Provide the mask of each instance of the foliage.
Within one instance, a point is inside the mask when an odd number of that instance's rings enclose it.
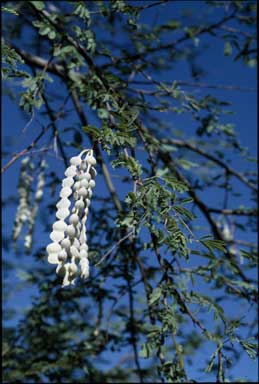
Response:
[[[25,128],[33,134],[32,142],[2,167],[5,172],[26,154],[28,159],[20,164],[19,194],[15,200],[18,208],[13,228],[14,240],[7,239],[5,247],[9,257],[11,242],[15,242],[18,261],[27,252],[27,268],[18,270],[21,282],[15,289],[37,289],[32,298],[32,304],[17,324],[8,322],[15,314],[7,310],[3,342],[4,382],[79,382],[196,382],[199,368],[205,381],[224,382],[234,379],[230,369],[237,365],[244,351],[252,359],[256,359],[256,303],[257,295],[255,283],[256,245],[245,240],[256,230],[256,176],[250,154],[241,144],[231,118],[230,103],[214,95],[213,87],[199,82],[206,73],[206,45],[219,44],[224,60],[241,61],[245,71],[256,65],[255,1],[204,1],[201,10],[195,4],[188,17],[188,4],[113,0],[52,2],[34,1],[6,2],[3,8],[2,74],[6,91],[18,86],[16,93],[19,108],[31,119]],[[89,261],[93,271],[86,283],[79,282],[73,287],[61,289],[59,279],[46,263],[46,248],[55,210],[55,195],[61,184],[58,158],[47,157],[55,152],[66,166],[70,157],[77,151],[92,147],[97,159],[98,172],[88,228]],[[189,81],[173,79],[184,60],[190,70]],[[16,258],[5,263],[6,274],[11,275],[16,266]],[[164,16],[153,24],[147,20],[158,12]],[[41,131],[34,136],[33,125],[40,120]],[[182,121],[186,129],[175,129],[173,121]],[[27,222],[29,227],[25,244],[22,228]],[[207,195],[211,189],[215,192],[208,205]],[[200,89],[200,93],[189,91],[193,84]],[[228,310],[234,303],[243,311]],[[175,7],[186,12],[169,13]],[[204,350],[211,350],[211,356],[205,357]],[[239,169],[240,162],[246,166]]]

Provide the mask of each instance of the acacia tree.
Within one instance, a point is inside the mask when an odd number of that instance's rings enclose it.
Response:
[[[3,7],[2,73],[4,89],[17,102],[26,121],[21,130],[32,137],[31,143],[18,152],[5,153],[2,171],[6,176],[12,167],[19,167],[17,210],[10,237],[6,239],[8,259],[5,263],[7,277],[26,253],[27,268],[21,276],[27,289],[38,287],[30,306],[18,323],[4,328],[4,382],[165,382],[193,382],[200,380],[222,382],[233,379],[231,368],[237,366],[245,351],[253,360],[256,355],[256,288],[255,284],[256,246],[252,240],[256,225],[256,175],[250,154],[240,143],[227,109],[230,103],[215,96],[215,90],[252,91],[235,85],[209,84],[202,82],[209,56],[203,56],[203,68],[197,63],[208,45],[219,44],[228,60],[243,62],[245,71],[256,64],[255,2],[237,1],[205,1],[192,5],[192,13],[181,15],[179,8],[186,11],[191,4],[181,2],[153,1],[114,1],[78,1],[52,2],[32,1],[6,2]],[[75,285],[61,288],[62,279],[48,262],[46,248],[54,219],[61,183],[70,158],[87,148],[91,148],[97,160],[97,175],[87,227],[87,240],[91,275],[84,281],[78,278]],[[175,73],[185,75],[186,81],[175,78]],[[228,310],[236,304],[243,311]],[[181,70],[184,62],[191,73]],[[17,255],[8,245],[16,245]]]

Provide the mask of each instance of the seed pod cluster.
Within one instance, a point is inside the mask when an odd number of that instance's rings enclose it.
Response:
[[[60,192],[60,200],[56,205],[57,209],[56,216],[58,220],[53,225],[53,229],[50,235],[52,242],[47,246],[48,262],[52,264],[57,264],[56,273],[63,276],[63,287],[74,283],[77,276],[80,272],[81,278],[86,279],[89,275],[89,268],[87,238],[85,226],[92,194],[92,190],[95,186],[95,178],[97,173],[94,167],[96,160],[93,155],[93,150],[88,149],[83,151],[78,156],[70,158],[70,165],[65,172],[65,177],[62,182],[62,188]],[[71,197],[73,197],[73,206],[71,210]]]
[[[16,247],[16,243],[25,227],[26,227],[24,241],[26,253],[30,253],[32,245],[33,235],[36,217],[38,212],[39,205],[42,199],[43,195],[45,172],[47,165],[45,160],[41,159],[36,165],[31,157],[27,156],[21,162],[20,175],[18,185],[18,192],[19,202],[13,228],[12,235],[15,249]],[[36,172],[38,175],[38,179],[35,188],[33,187]]]
[[[26,251],[28,254],[31,250],[32,246],[33,235],[35,222],[39,207],[39,203],[41,202],[43,195],[43,191],[45,184],[45,170],[47,166],[46,162],[43,158],[40,163],[40,171],[38,175],[38,178],[34,197],[34,201],[30,211],[30,216],[28,222],[28,232],[25,237],[24,239],[24,243]]]
[[[34,164],[30,160],[30,156],[24,158],[21,162],[20,176],[19,179],[18,186],[19,204],[17,210],[16,216],[14,221],[14,225],[12,233],[12,237],[15,245],[23,227],[30,218],[31,210],[30,211],[31,191],[31,186],[33,179],[32,173],[34,169]]]

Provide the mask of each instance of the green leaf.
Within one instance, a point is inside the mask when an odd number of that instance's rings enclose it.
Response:
[[[141,347],[141,351],[139,352],[139,356],[144,358],[148,358],[150,355],[150,349],[148,345],[148,343],[144,343]]]
[[[202,238],[199,240],[213,255],[213,250],[216,249],[225,253],[226,251],[225,245],[224,241],[219,240],[211,239],[211,237],[206,236]]]
[[[3,6],[2,8],[1,6],[1,11],[4,12],[10,13],[15,15],[19,15],[14,9],[8,8]]]
[[[97,140],[99,138],[100,134],[100,130],[96,127],[92,125],[86,125],[88,126],[83,126],[82,129],[85,133],[89,134],[95,139],[93,140]]]
[[[45,5],[43,1],[30,1],[31,5],[32,3],[33,5],[36,9],[40,11],[44,9],[45,7]]]
[[[97,111],[99,118],[104,119],[108,119],[109,117],[109,112],[105,109],[98,109]]]
[[[224,50],[224,55],[226,56],[230,56],[232,53],[232,46],[230,42],[228,40],[226,43],[225,41]]]
[[[258,344],[253,342],[255,339],[253,338],[251,338],[247,340],[240,340],[240,343],[251,359],[255,360],[257,355],[258,348]]]
[[[149,300],[149,304],[152,305],[156,303],[160,298],[162,293],[162,291],[160,287],[158,287],[154,289],[151,294]]]
[[[53,30],[51,30],[48,34],[49,39],[54,40],[56,36],[56,32]]]

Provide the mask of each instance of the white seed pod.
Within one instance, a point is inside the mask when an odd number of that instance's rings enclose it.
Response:
[[[80,165],[82,160],[80,156],[75,156],[77,157],[72,157],[70,160],[70,164],[73,165]]]
[[[80,243],[79,240],[75,237],[73,242],[73,246],[75,246],[79,251],[80,247]]]
[[[84,213],[85,211],[85,216],[87,217],[89,211],[88,207],[86,207]]]
[[[81,244],[87,243],[86,242],[86,238],[85,229],[84,227],[80,234],[79,240]]]
[[[84,249],[80,250],[80,254],[79,252],[80,258],[87,258],[88,256],[88,252]]]
[[[53,230],[58,231],[64,231],[66,229],[67,225],[63,220],[59,220],[55,222],[52,227],[53,227]]]
[[[61,246],[65,249],[69,249],[71,245],[71,243],[69,239],[70,238],[66,238],[61,241]]]
[[[96,185],[94,180],[90,180],[89,182],[89,186],[90,188],[94,188],[95,186]]]
[[[52,231],[50,235],[51,240],[53,240],[55,242],[60,242],[64,237],[64,232],[60,231]]]
[[[78,269],[75,263],[70,263],[69,268],[68,266],[69,273],[70,275],[74,274],[73,275],[77,272]]]
[[[80,181],[86,178],[86,173],[80,173],[78,176],[78,178]]]
[[[84,203],[82,199],[81,199],[75,202],[75,208],[79,209],[80,210],[84,209],[85,207]]]
[[[89,262],[87,258],[82,258],[80,261],[79,266],[80,264],[81,270],[81,278],[82,278],[86,279],[89,275]]]
[[[62,197],[62,198],[70,196],[72,193],[72,189],[69,187],[63,187],[60,192],[60,197]]]
[[[47,259],[50,264],[58,264],[59,262],[58,258],[58,254],[56,253],[51,253],[48,255],[48,259]]]
[[[87,189],[82,187],[82,189],[81,187],[78,191],[78,195],[81,197],[82,195],[82,197],[86,197],[87,195]]]
[[[41,199],[43,195],[43,191],[42,190],[38,190],[35,194],[35,200],[40,200]]]
[[[61,251],[61,247],[60,244],[56,243],[58,242],[54,242],[50,244],[49,244],[46,249],[48,254],[53,254],[51,253],[55,254],[60,252]]]
[[[68,177],[64,179],[63,179],[62,183],[62,187],[71,187],[74,183],[74,181],[72,177]]]
[[[97,164],[96,163],[96,159],[91,155],[87,155],[86,159],[84,160],[86,160],[88,164],[93,165]]]
[[[63,208],[62,209],[58,209],[58,211],[56,213],[56,217],[60,219],[64,219],[69,216],[70,212],[69,209]]]
[[[88,188],[89,184],[88,180],[85,178],[80,181],[80,186],[84,188]]]
[[[65,271],[64,279],[63,280],[62,287],[64,287],[71,284],[70,283],[70,282],[68,278],[69,278],[69,270],[68,270],[70,263],[68,263],[64,265]]]
[[[66,251],[64,250],[66,249],[62,249],[59,253],[58,256],[58,260],[63,263],[66,262],[68,256]]]
[[[80,181],[76,181],[74,185],[74,190],[76,191],[80,188],[81,184],[81,182]]]
[[[76,233],[76,230],[74,226],[72,225],[68,225],[66,229],[66,234],[70,237],[74,237]]]
[[[85,243],[84,243],[80,245],[80,253],[81,251],[82,250],[88,251],[88,245]]]
[[[77,171],[76,170],[76,166],[74,165],[72,165],[66,169],[65,174],[67,177],[74,177],[76,175]]]
[[[77,248],[73,245],[70,247],[70,252],[72,257],[77,258],[81,257],[79,256],[79,252]]]
[[[87,194],[88,199],[91,199],[93,193],[91,189],[88,190],[88,196]]]
[[[78,224],[79,220],[79,216],[76,214],[72,214],[69,219],[69,223],[74,225]]]
[[[90,205],[90,201],[91,200],[87,199],[85,201],[86,206],[89,207]]]
[[[75,191],[73,195],[74,199],[74,200],[78,200],[79,196],[77,191],[76,192]]]
[[[84,179],[86,179],[88,181],[92,180],[90,179],[92,178],[90,173],[88,172],[86,173],[84,173]]]
[[[56,205],[56,206],[58,209],[69,208],[69,207],[71,204],[70,200],[66,197],[63,197]]]

